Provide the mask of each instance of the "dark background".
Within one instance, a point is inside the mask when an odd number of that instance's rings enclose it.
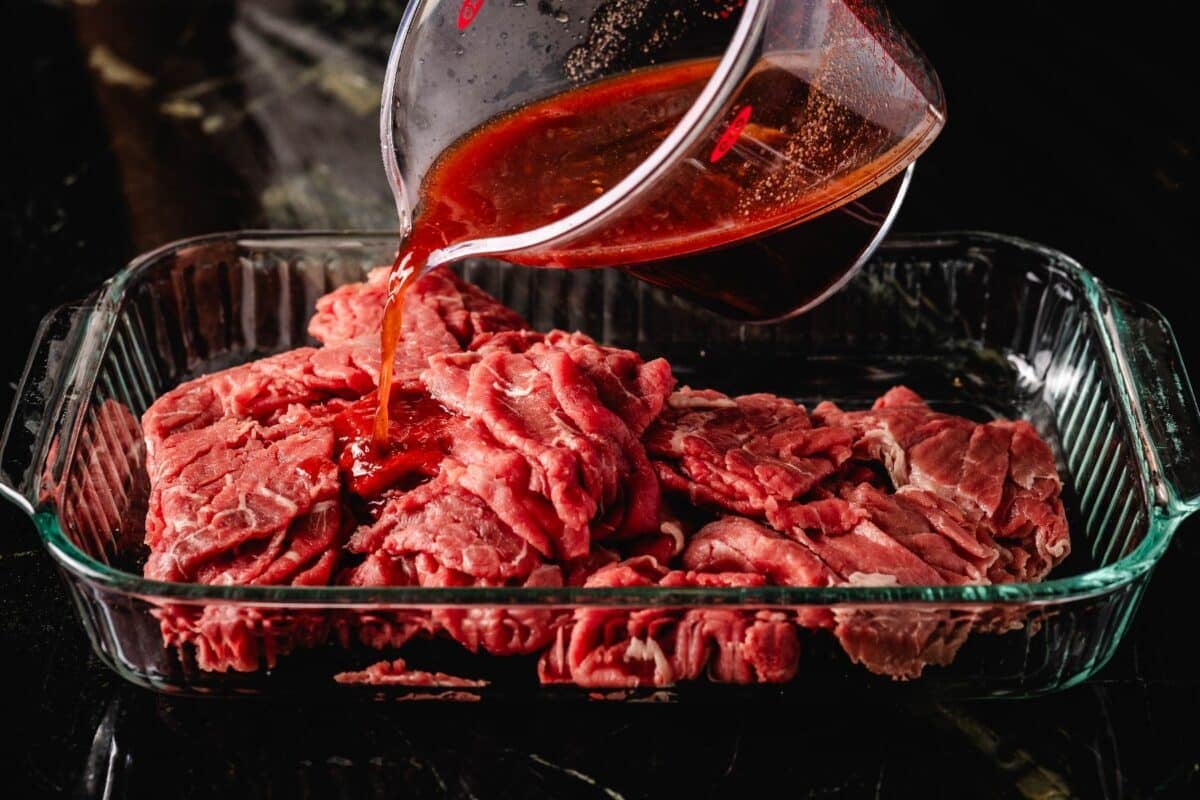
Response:
[[[282,708],[254,701],[169,702],[119,682],[96,662],[31,524],[8,506],[0,510],[0,647],[8,682],[0,708],[16,740],[0,756],[8,796],[323,796],[650,796],[664,794],[825,796],[1135,797],[1200,795],[1200,682],[1193,658],[1197,526],[1184,524],[1151,585],[1135,623],[1113,662],[1086,685],[1039,701],[905,706],[873,704],[801,707],[498,709]],[[49,308],[87,293],[138,253],[185,235],[246,227],[388,228],[393,220],[375,144],[376,89],[402,2],[8,1],[0,9],[0,145],[0,250],[8,281],[0,301],[6,343],[0,352],[0,407],[7,408],[37,322]],[[919,166],[895,230],[986,229],[1021,236],[1063,249],[1113,286],[1156,305],[1173,321],[1190,370],[1200,374],[1200,328],[1194,308],[1197,156],[1195,33],[1154,3],[1111,14],[1090,3],[893,0],[892,9],[940,70],[950,106],[950,124]]]

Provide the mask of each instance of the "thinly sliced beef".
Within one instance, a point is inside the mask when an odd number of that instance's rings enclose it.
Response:
[[[469,362],[462,358],[434,360],[426,381],[432,395],[457,412],[479,421],[498,446],[523,458],[529,473],[527,484],[550,502],[562,526],[561,534],[554,538],[546,555],[558,554],[566,558],[582,555],[588,549],[590,523],[599,511],[603,499],[613,499],[616,462],[611,451],[584,435],[555,397],[554,380],[525,354],[494,353]],[[545,545],[533,540],[534,547]],[[610,497],[602,497],[607,488]]]
[[[658,529],[661,504],[658,484],[640,437],[662,410],[675,382],[669,366],[663,358],[645,362],[632,351],[600,346],[583,334],[552,331],[546,338],[545,344],[532,346],[527,352],[541,368],[553,376],[557,399],[583,432],[592,439],[604,442],[617,460],[619,480],[615,488],[615,500],[608,500],[610,492],[606,491],[601,507],[603,518],[593,528],[593,536],[627,538]],[[577,382],[577,375],[581,375],[586,381]]]
[[[769,584],[784,586],[821,587],[837,584],[841,580],[808,547],[754,521],[740,517],[724,517],[705,526],[689,542],[682,558],[682,566],[696,573],[741,573],[762,575]],[[796,623],[807,628],[832,628],[832,617],[827,609],[813,606],[795,609]]]
[[[671,385],[661,362],[642,363],[635,355],[601,348],[578,363],[560,346],[541,342],[520,353],[500,351],[433,357],[423,379],[433,397],[474,422],[474,435],[453,452],[465,466],[470,487],[506,517],[506,509],[520,515],[521,523],[509,518],[510,525],[544,555],[567,559],[586,555],[592,536],[635,536],[653,531],[657,526],[659,503],[658,485],[635,429],[647,419],[646,405],[626,402],[627,387],[618,393],[616,387],[658,386],[660,405]],[[551,522],[535,501],[540,497],[548,501],[555,518]],[[610,396],[616,408],[607,407],[602,396]],[[498,491],[504,496],[493,500],[487,496]]]
[[[857,586],[918,585],[938,585],[945,582],[937,571],[872,522],[864,520],[847,532],[830,535],[796,526],[786,529],[789,534],[810,549],[847,584]]]
[[[401,647],[415,637],[429,635],[433,632],[432,613],[429,609],[406,609],[401,611],[385,610],[354,610],[335,617],[335,630],[341,645],[347,646],[356,641],[378,650]],[[421,584],[413,557],[394,557],[382,551],[375,551],[355,566],[342,571],[337,577],[337,582],[349,586],[368,588],[395,586],[417,586]]]
[[[315,505],[309,513],[298,518],[287,528],[266,539],[259,539],[213,557],[198,568],[193,578],[197,582],[211,584],[257,584],[270,585],[290,583],[296,585],[321,585],[327,583],[340,555],[339,547],[344,537],[343,511],[335,501],[325,501]]]
[[[678,517],[665,501],[660,507],[658,531],[654,532],[630,541],[624,549],[631,556],[647,555],[652,556],[661,564],[666,564],[682,554],[690,536],[690,526]]]
[[[525,655],[540,652],[551,643],[557,630],[568,622],[569,613],[556,608],[486,607],[463,608],[446,607],[433,610],[433,621],[437,627],[471,652],[485,651],[496,656]],[[560,588],[563,584],[562,570],[556,565],[542,565],[533,571],[521,585],[525,588]]]
[[[585,608],[576,611],[570,624],[558,629],[554,642],[539,660],[539,676],[544,683],[570,682],[581,686],[627,688],[668,686],[707,674],[712,680],[736,682],[785,682],[794,676],[799,662],[799,644],[794,624],[782,612],[711,609],[685,611],[652,608],[635,610]],[[662,586],[666,587],[721,586],[744,587],[763,584],[762,576],[748,573],[704,573],[669,571],[651,557],[641,557],[602,568],[587,579],[587,587]]]
[[[712,391],[696,391],[684,388],[670,396],[668,407],[647,434],[646,443],[664,490],[684,493],[693,503],[750,516],[763,516],[770,501],[791,501],[805,496],[849,458],[853,432],[838,428],[813,428],[804,408],[784,398],[760,394],[731,398]]]
[[[566,613],[552,608],[440,607],[422,613],[404,612],[397,614],[390,612],[369,613],[349,618],[343,623],[344,638],[349,638],[352,630],[356,639],[375,648],[399,647],[415,636],[445,634],[472,652],[484,651],[501,656],[535,653],[546,647],[553,638],[555,629],[566,622]],[[343,582],[353,586],[390,586],[453,587],[502,585],[503,581],[496,578],[474,576],[438,561],[436,556],[426,552],[410,555],[394,555],[379,549],[359,565],[343,575]],[[563,573],[558,565],[540,564],[523,576],[510,579],[507,583],[528,588],[557,588],[563,586]]]
[[[564,563],[564,579],[565,585],[575,587],[584,586],[590,576],[602,568],[621,561],[621,555],[616,551],[594,543],[587,556],[569,560]]]
[[[1069,554],[1070,544],[1064,508],[1061,499],[1056,497],[1042,501],[1028,496],[1018,495],[1006,501],[997,516],[993,533],[1002,555],[988,576],[994,583],[1013,582],[1036,582],[1041,580]]]
[[[724,517],[702,528],[689,542],[682,558],[682,564],[686,569],[702,572],[737,572],[763,575],[770,584],[787,586],[828,586],[837,578],[822,561],[807,547],[749,519],[738,517]]]
[[[814,418],[824,425],[850,427],[855,433],[854,457],[883,464],[897,489],[896,502],[922,508],[921,512],[943,536],[949,537],[976,564],[960,574],[972,582],[999,582],[1040,580],[1070,552],[1065,514],[1060,498],[1061,484],[1051,450],[1028,422],[1021,420],[977,423],[933,411],[911,391],[899,386],[884,396],[868,411],[844,412],[832,403],[821,403],[814,411]]]
[[[347,346],[335,348],[301,348],[208,375],[181,385],[159,398],[145,413],[142,421],[149,457],[152,463],[160,444],[175,434],[205,430],[219,422],[229,420],[270,422],[272,417],[296,405],[307,407],[322,404],[334,398],[356,398],[374,389],[379,353],[371,355],[369,345]]]
[[[409,668],[404,659],[377,662],[362,671],[348,671],[335,674],[334,681],[344,684],[364,684],[382,686],[480,688],[488,686],[488,681],[464,678],[440,672],[433,672]]]
[[[395,557],[426,553],[448,568],[479,579],[498,583],[526,577],[541,564],[541,559],[533,548],[498,517],[496,513],[477,496],[450,482],[443,476],[412,491],[398,494],[385,503],[375,522],[358,530],[348,544],[352,552],[370,553],[380,549]]]
[[[443,470],[454,470],[454,479],[457,484],[480,497],[515,532],[542,554],[555,553],[555,543],[564,540],[564,524],[558,515],[536,471],[525,456],[506,448],[494,439],[479,420],[472,420],[456,431],[451,460],[443,463]]]
[[[294,404],[309,406],[337,398],[357,399],[374,391],[379,374],[379,324],[382,314],[384,274],[376,269],[367,283],[349,285],[321,298],[311,327],[314,335],[325,342],[326,347],[297,349],[207,375],[182,385],[160,397],[143,418],[143,429],[151,449],[174,432],[207,427],[223,417],[264,419]],[[524,321],[497,301],[444,269],[437,269],[420,279],[405,295],[401,338],[394,369],[398,387],[413,383],[432,355],[459,352],[477,336],[526,328]]]
[[[314,537],[327,546],[337,540],[342,526],[337,469],[332,459],[333,439],[331,430],[307,427],[302,412],[284,424],[267,428],[226,418],[209,429],[185,432],[169,439],[158,453],[151,474],[152,489],[146,539],[153,550],[144,570],[148,577],[163,580],[196,580],[203,565],[214,559],[229,559],[235,566],[239,561],[239,547],[288,533],[292,544],[281,543],[277,553],[299,554],[316,555],[301,540]],[[269,566],[254,558],[246,574],[219,569],[210,576],[228,584],[255,581]]]
[[[530,331],[519,316],[443,268],[422,277],[406,294],[387,445],[373,441],[380,324],[389,281],[382,269],[321,299],[309,330],[324,346],[294,350],[190,381],[158,398],[141,420],[151,488],[146,516],[147,577],[209,584],[445,588],[457,587],[659,589],[940,585],[1039,580],[1068,554],[1069,542],[1053,453],[1027,422],[976,422],[932,410],[913,391],[897,386],[861,412],[822,403],[811,414],[788,398],[675,388],[669,364],[599,344],[581,333]],[[165,606],[156,610],[166,644],[189,652],[202,670],[270,668],[287,651],[336,638],[381,649],[403,646],[416,637],[448,637],[473,653],[539,656],[540,679],[589,687],[658,687],[698,678],[741,683],[790,681],[799,666],[799,628],[832,631],[851,659],[880,674],[913,678],[929,664],[948,664],[972,628],[971,616],[924,610],[850,606],[775,609],[583,606],[573,611],[533,604],[510,607],[446,605],[327,614],[224,606]],[[102,439],[84,441],[83,491],[101,526],[112,527],[117,504],[100,492],[131,421],[105,406],[98,415]],[[402,659],[338,677],[345,682],[403,685],[456,684],[452,676],[409,670]],[[88,509],[76,502],[80,530]]]
[[[367,559],[345,576],[345,582],[359,586],[410,585],[432,587],[521,585],[527,587],[562,587],[563,573],[558,565],[547,565],[525,539],[518,536],[488,504],[457,482],[462,465],[449,467],[436,479],[416,489],[393,496],[383,506],[375,523],[359,528],[349,543],[350,550],[367,554]],[[358,639],[377,646],[395,646],[420,633],[448,635],[474,653],[483,650],[498,656],[537,652],[549,643],[562,612],[536,609],[473,608],[433,608],[426,619],[391,619],[385,614],[364,620]]]
[[[905,487],[892,496],[866,484],[855,487],[845,487],[841,495],[854,506],[865,511],[873,523],[935,570],[947,584],[976,584],[986,582],[989,568],[999,556],[999,551],[986,534],[980,539],[981,529],[976,522],[966,519],[956,507],[923,490]]]
[[[313,338],[326,345],[339,344],[363,337],[378,337],[381,329],[386,299],[389,268],[379,267],[369,272],[365,282],[344,284],[316,300],[315,313],[308,325],[308,332]]]
[[[341,494],[338,465],[334,460],[334,422],[343,417],[352,402],[373,395],[379,370],[378,326],[385,290],[383,273],[376,272],[366,284],[343,288],[322,299],[311,332],[327,346],[286,352],[189,381],[160,397],[143,416],[142,427],[152,488],[146,522],[146,542],[152,550],[144,571],[151,578],[228,584],[275,583],[326,585],[338,569],[350,513]],[[473,338],[526,327],[517,315],[442,269],[419,280],[405,299],[404,334],[394,366],[399,390],[421,388],[418,377],[432,355],[458,351]],[[194,644],[199,665],[206,669],[254,669],[289,645],[276,642],[249,618],[220,609],[166,608],[159,612],[169,642]],[[486,547],[470,549],[450,565],[418,559],[428,580],[447,580],[459,568],[486,571]],[[419,536],[410,531],[397,533],[397,540],[411,547]],[[310,627],[290,638],[307,642],[317,629]],[[442,556],[453,547],[442,538]],[[400,639],[397,627],[389,640]]]
[[[834,610],[838,622],[833,633],[851,660],[864,666],[872,672],[900,680],[919,678],[927,666],[945,666],[951,663],[973,628],[971,615],[956,615],[952,612],[939,610],[891,609],[873,607],[860,610]]]
[[[314,647],[324,642],[329,634],[329,622],[322,613],[225,605],[191,606],[173,605],[156,609],[153,613],[159,619],[164,645],[190,654],[200,670],[250,672],[274,668],[281,657],[295,650]]]
[[[829,401],[822,402],[813,410],[813,418],[820,426],[849,430],[852,434],[853,456],[858,459],[883,464],[895,486],[910,484],[909,450],[929,438],[939,436],[942,450],[935,450],[927,464],[931,475],[952,475],[951,487],[957,483],[961,460],[948,464],[938,463],[938,456],[957,442],[965,448],[964,433],[967,438],[976,425],[968,420],[931,410],[913,392],[898,386],[883,396],[867,411],[845,412]]]
[[[993,517],[999,509],[1009,464],[1009,452],[1012,441],[1012,429],[1004,423],[990,423],[977,426],[969,439],[956,485],[955,496],[977,508],[984,517]],[[919,468],[923,470],[928,467],[918,459]]]
[[[620,418],[634,435],[640,437],[664,409],[675,383],[670,367],[663,358],[645,362],[633,351],[601,346],[584,334],[552,331],[544,337],[546,346],[565,352],[595,386],[600,401]]]
[[[1026,421],[1018,421],[992,424],[1006,426],[1011,432],[1009,476],[999,507],[993,518],[996,541],[1012,550],[1018,548],[1028,552],[1030,557],[1027,563],[1007,571],[1016,581],[1039,581],[1070,553],[1069,531],[1061,498],[1061,483],[1050,448]]]
[[[712,643],[713,655],[709,665],[709,675],[714,681],[730,683],[786,683],[794,678],[798,670],[800,651],[799,640],[795,626],[784,612],[763,610],[751,613],[735,610],[712,610],[703,612],[689,612],[689,620],[699,617],[703,620],[700,636]],[[697,659],[692,670],[699,676],[704,662]]]
[[[528,325],[521,316],[478,288],[462,280],[448,269],[442,267],[432,270],[415,283],[406,296],[406,315],[411,304],[432,310],[450,334],[466,349],[473,349],[476,342],[493,333],[526,329]]]
[[[682,562],[688,569],[706,571],[739,571],[764,575],[770,583],[801,586],[820,586],[843,583],[854,585],[898,585],[905,573],[895,569],[880,571],[877,548],[868,540],[825,551],[825,555],[841,570],[840,574],[826,567],[807,546],[744,518],[724,518],[705,527],[690,541]],[[874,672],[897,678],[917,677],[928,664],[948,664],[970,631],[970,620],[956,620],[948,613],[937,611],[888,610],[873,607],[861,609],[800,608],[794,620],[804,628],[830,628],[851,659]],[[857,530],[838,537],[844,542],[856,538]],[[919,518],[904,520],[913,528],[922,527]],[[886,512],[895,515],[903,514],[905,510],[887,507]],[[861,491],[875,491],[866,485]]]
[[[406,292],[402,322],[402,337],[428,337],[433,333],[446,333],[458,344],[446,351],[470,347],[476,338],[490,333],[528,328],[519,315],[476,287],[463,281],[447,268],[438,267],[418,279]],[[378,268],[369,273],[365,282],[345,285],[318,299],[315,314],[308,327],[309,334],[326,345],[334,345],[364,338],[378,340],[388,291],[389,268]]]

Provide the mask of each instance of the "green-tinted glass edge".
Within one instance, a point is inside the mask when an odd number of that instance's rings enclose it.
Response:
[[[1167,549],[1172,534],[1189,511],[1164,502],[1151,505],[1146,536],[1136,549],[1113,564],[1078,575],[1039,582],[975,586],[838,587],[785,587],[662,589],[657,587],[585,588],[462,587],[454,588],[391,587],[387,588],[260,586],[224,586],[156,581],[114,568],[90,557],[64,536],[51,505],[35,509],[33,520],[48,550],[69,573],[100,587],[151,600],[163,599],[262,605],[402,605],[611,606],[936,604],[940,605],[1023,604],[1085,599],[1115,591],[1148,572]],[[163,256],[188,246],[221,241],[266,241],[277,247],[338,247],[351,250],[365,242],[384,244],[395,239],[390,232],[335,232],[238,231],[194,237],[165,245],[134,260],[106,283],[82,346],[86,349],[72,373],[86,375],[91,362],[101,356],[129,282]],[[1019,238],[977,231],[953,231],[899,237],[883,244],[880,250],[901,249],[905,246],[1000,245],[1038,254],[1080,285],[1090,313],[1100,332],[1109,369],[1120,374],[1120,358],[1111,334],[1101,318],[1107,305],[1107,291],[1082,265],[1058,251]],[[1141,447],[1134,447],[1142,486],[1150,498],[1165,499]],[[1138,417],[1127,391],[1115,393],[1127,423],[1137,428]],[[77,397],[89,396],[91,381],[78,387]],[[74,450],[75,419],[68,449]]]

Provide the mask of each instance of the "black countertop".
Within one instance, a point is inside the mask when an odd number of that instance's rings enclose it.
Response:
[[[569,708],[317,706],[300,709],[258,700],[171,701],[125,684],[96,662],[49,559],[24,516],[7,505],[0,512],[0,640],[9,682],[2,707],[16,742],[3,751],[5,796],[434,796],[473,797],[828,796],[1131,797],[1200,795],[1200,681],[1193,657],[1194,578],[1200,566],[1197,524],[1184,524],[1150,585],[1141,609],[1113,662],[1083,686],[1035,701],[950,704],[860,702],[791,707],[576,706]],[[0,12],[5,147],[0,152],[0,240],[10,287],[0,300],[9,343],[0,356],[0,406],[7,408],[37,321],[49,308],[87,293],[137,253],[185,235],[246,227],[389,228],[394,222],[376,146],[376,90],[402,1],[265,0],[238,2],[12,0]],[[1196,78],[1191,32],[1161,9],[1102,15],[1092,3],[897,1],[891,7],[939,68],[951,108],[950,124],[919,167],[896,230],[989,229],[1037,240],[1071,253],[1111,285],[1158,305],[1175,324],[1187,363],[1200,375],[1200,328],[1191,291],[1200,128],[1193,116]]]

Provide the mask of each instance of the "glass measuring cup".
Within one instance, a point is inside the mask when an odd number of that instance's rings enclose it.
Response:
[[[383,92],[381,139],[386,172],[396,199],[402,234],[409,234],[415,218],[454,217],[429,257],[430,265],[489,255],[532,266],[576,267],[620,266],[651,282],[684,291],[732,315],[750,319],[780,318],[812,306],[840,286],[877,246],[900,204],[912,163],[945,124],[941,87],[931,66],[876,0],[621,0],[532,4],[516,0],[420,0],[409,4],[393,45]],[[437,185],[470,200],[437,204]],[[608,98],[589,106],[582,98]]]

